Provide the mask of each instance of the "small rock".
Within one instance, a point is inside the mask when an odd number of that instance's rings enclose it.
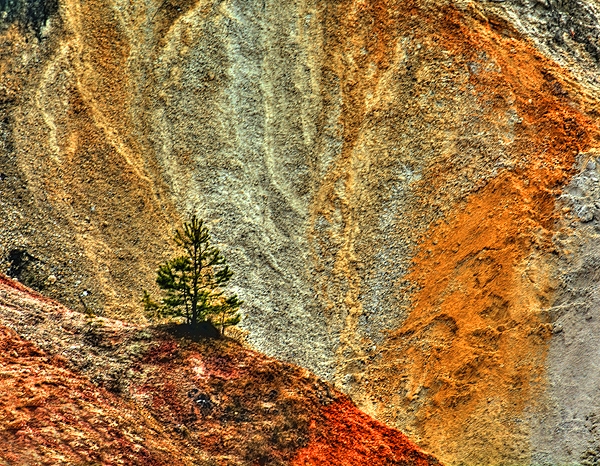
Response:
[[[57,282],[57,277],[53,274],[52,274],[47,277],[46,282],[51,285]]]
[[[588,206],[582,206],[576,209],[576,211],[577,215],[582,223],[587,223],[592,221],[594,217],[594,213],[592,209]]]

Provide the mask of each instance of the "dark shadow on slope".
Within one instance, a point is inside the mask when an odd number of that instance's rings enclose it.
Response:
[[[185,338],[194,341],[198,341],[206,339],[217,339],[222,338],[219,331],[210,321],[203,321],[194,326],[183,324],[168,324],[156,327],[156,328],[165,332],[177,338]]]
[[[17,23],[23,27],[30,30],[35,33],[38,38],[41,38],[41,30],[46,24],[49,18],[58,12],[58,0],[0,0],[0,30],[13,23]]]

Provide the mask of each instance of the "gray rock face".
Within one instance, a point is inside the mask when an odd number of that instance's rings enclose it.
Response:
[[[598,337],[600,330],[600,300],[598,283],[600,279],[600,252],[598,246],[600,226],[597,204],[600,200],[600,186],[597,165],[597,152],[580,154],[578,162],[579,173],[574,177],[561,198],[564,209],[568,210],[555,237],[558,255],[557,279],[559,284],[555,302],[549,310],[553,324],[553,333],[547,358],[548,383],[546,407],[546,415],[540,418],[536,434],[532,438],[536,462],[540,464],[596,464],[600,458],[600,444],[598,410],[600,399],[598,372],[600,365],[600,344]]]
[[[577,0],[510,0],[498,2],[484,0],[479,2],[488,11],[499,15],[507,20],[530,40],[534,41],[543,51],[557,62],[594,86],[599,85],[600,45],[600,6],[597,1]]]
[[[56,15],[58,11],[58,0],[2,0],[0,3],[0,30],[5,29],[11,24],[16,23],[23,27],[32,31],[39,38],[42,30],[46,25],[50,17]]]
[[[182,212],[197,212],[214,223],[213,231],[216,239],[223,244],[230,262],[235,265],[235,287],[246,302],[245,326],[252,329],[251,340],[269,348],[275,348],[285,359],[299,362],[323,375],[332,376],[336,333],[331,330],[310,286],[309,247],[306,237],[309,219],[308,205],[315,186],[311,154],[317,151],[314,124],[321,106],[319,96],[310,87],[301,91],[299,87],[310,83],[310,44],[302,38],[313,34],[310,21],[302,22],[296,9],[285,8],[280,4],[229,2],[207,9],[193,9],[173,25],[163,41],[152,76],[157,93],[151,96],[151,135],[155,153]],[[283,341],[297,343],[281,345]]]

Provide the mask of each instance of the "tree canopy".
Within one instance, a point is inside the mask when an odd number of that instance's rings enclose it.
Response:
[[[208,321],[220,329],[221,334],[224,334],[225,328],[239,323],[241,318],[239,308],[242,303],[235,294],[226,296],[225,289],[233,274],[219,249],[211,244],[210,233],[203,220],[194,215],[189,222],[185,222],[182,230],[176,230],[174,241],[183,253],[161,264],[157,272],[156,283],[164,294],[159,302],[154,301],[148,292],[144,292],[143,302],[146,313],[150,318],[183,321],[193,328],[197,328],[200,323]]]

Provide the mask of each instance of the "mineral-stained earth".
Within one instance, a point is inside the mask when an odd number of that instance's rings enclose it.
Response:
[[[342,389],[362,410],[407,435],[446,465],[590,465],[600,463],[600,132],[600,2],[591,0],[0,0],[0,271],[75,310],[145,325],[140,300],[143,290],[153,291],[156,265],[173,254],[172,232],[194,212],[205,219],[235,273],[232,288],[244,301],[242,326],[251,345],[268,355],[303,366]]]
[[[175,337],[165,327],[141,327],[105,318],[93,319],[67,309],[1,276],[0,278],[0,346],[0,465],[9,466],[103,465],[276,466],[348,466],[359,464],[378,466],[439,466],[439,461],[422,451],[401,433],[380,423],[358,410],[348,397],[300,367],[276,361],[231,341],[195,341]]]

